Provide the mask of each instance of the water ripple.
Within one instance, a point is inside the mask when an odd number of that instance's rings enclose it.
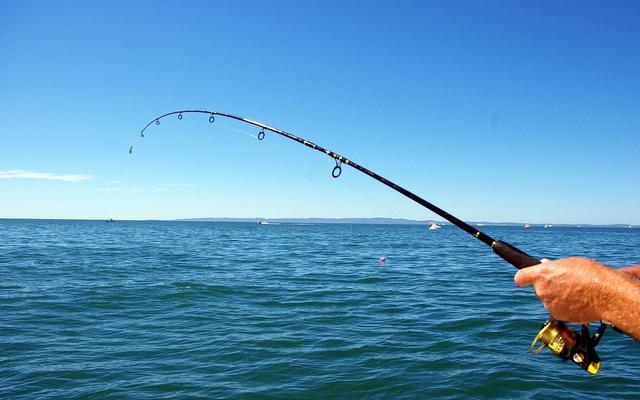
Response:
[[[607,334],[600,348],[603,365],[601,375],[593,377],[547,354],[531,356],[527,347],[546,315],[530,290],[513,286],[513,270],[480,244],[450,226],[433,233],[420,226],[348,225],[279,225],[147,222],[27,221],[0,220],[0,308],[0,398],[143,398],[332,398],[540,398],[637,397],[640,350],[637,344],[622,335]],[[638,261],[628,258],[640,244],[638,230],[575,229],[529,230],[488,227],[488,233],[521,246],[532,254],[551,257],[580,253],[620,267]],[[383,267],[377,261],[382,254],[388,259]]]

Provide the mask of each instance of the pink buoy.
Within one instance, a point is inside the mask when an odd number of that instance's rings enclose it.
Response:
[[[379,260],[379,264],[381,265],[384,265],[385,261],[385,257],[384,256],[380,256],[378,262]]]

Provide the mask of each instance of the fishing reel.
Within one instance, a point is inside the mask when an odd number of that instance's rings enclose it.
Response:
[[[537,335],[532,342],[529,350],[535,354],[540,353],[545,347],[549,348],[551,352],[564,360],[571,360],[586,371],[592,374],[598,373],[600,366],[600,359],[595,350],[595,348],[603,335],[607,325],[602,323],[592,337],[590,335],[588,326],[583,324],[581,328],[581,333],[578,333],[561,321],[549,320],[542,327]],[[542,342],[537,348],[535,347],[538,342]]]

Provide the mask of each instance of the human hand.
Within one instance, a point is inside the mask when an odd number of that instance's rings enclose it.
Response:
[[[585,323],[603,319],[603,313],[606,306],[606,296],[603,296],[602,288],[619,273],[595,261],[581,257],[574,257],[553,261],[545,260],[540,264],[520,270],[514,277],[516,285],[522,287],[533,285],[537,296],[554,319],[579,323]]]

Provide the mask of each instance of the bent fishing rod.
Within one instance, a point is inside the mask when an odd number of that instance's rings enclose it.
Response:
[[[263,140],[269,131],[323,153],[335,160],[335,165],[331,173],[334,178],[338,178],[341,174],[343,165],[351,167],[365,174],[405,196],[448,221],[491,248],[496,254],[518,269],[526,268],[540,263],[540,261],[514,246],[506,242],[498,240],[475,228],[412,192],[341,155],[305,139],[290,133],[250,119],[222,112],[201,110],[181,110],[164,114],[153,119],[142,129],[139,135],[143,138],[147,129],[153,124],[160,125],[161,120],[170,116],[177,115],[178,120],[182,120],[184,114],[204,114],[208,116],[209,123],[214,123],[217,116],[242,122],[260,128],[257,139]],[[607,326],[602,322],[592,337],[586,324],[581,326],[581,333],[577,332],[563,322],[551,319],[545,322],[530,346],[531,351],[537,354],[547,347],[550,351],[564,360],[571,360],[586,371],[593,374],[598,373],[600,366],[600,359],[595,350]],[[129,149],[129,154],[133,154],[133,145]],[[534,347],[540,342],[539,348]]]

